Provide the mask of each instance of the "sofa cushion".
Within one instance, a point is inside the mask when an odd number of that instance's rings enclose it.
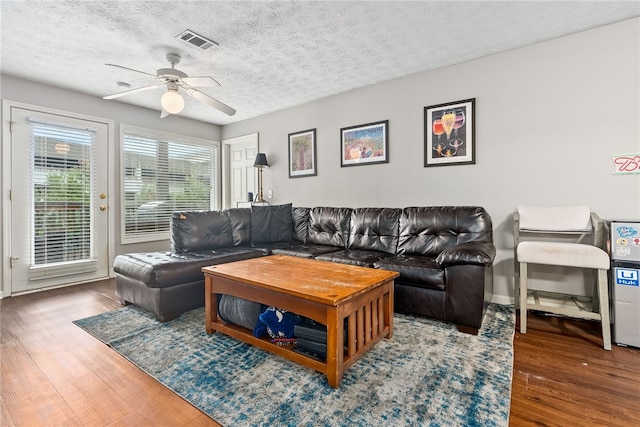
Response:
[[[310,212],[311,208],[301,207],[292,207],[293,231],[293,237],[295,241],[306,243],[308,239],[308,227]]]
[[[170,227],[171,233],[171,251],[174,253],[181,253],[194,252],[231,246],[233,245],[233,240],[229,218],[226,211],[183,211],[173,213],[171,219]]]
[[[251,243],[251,208],[231,208],[226,211],[229,218],[233,243],[236,246],[249,246]]]
[[[315,207],[310,210],[309,221],[308,238],[307,243],[315,245],[321,245],[338,247],[342,249],[346,248],[349,235],[349,228],[352,209],[348,208],[324,207]]]
[[[295,244],[287,247],[271,247],[271,253],[275,255],[284,255],[301,257],[306,258],[315,258],[323,254],[340,251],[343,248],[323,245],[305,244]]]
[[[293,231],[292,204],[282,204],[284,205],[264,206],[253,206],[251,210],[251,240],[252,244],[279,242],[289,242],[293,240]]]
[[[401,283],[421,288],[433,289],[442,291],[446,290],[446,277],[444,269],[440,269],[433,258],[426,256],[399,255],[382,259],[374,263],[374,267],[377,268],[399,272],[400,276],[396,279],[396,283]]]
[[[293,247],[297,247],[301,242],[289,241],[291,242],[276,242],[264,243],[252,244],[250,248],[256,249],[262,251],[266,255],[270,255],[274,254],[274,251],[279,250],[286,250]]]
[[[393,255],[386,252],[375,251],[354,249],[348,249],[340,251],[327,253],[315,256],[315,259],[319,260],[359,266],[372,268],[376,262]]]
[[[402,210],[398,208],[355,208],[352,213],[350,223],[349,249],[356,250],[366,250],[382,252],[390,254],[395,254],[397,249],[399,232],[399,220]]]
[[[408,207],[403,209],[399,224],[400,228],[399,233],[398,254],[412,255],[424,255],[436,258],[445,248],[468,242],[492,242],[492,224],[489,214],[481,207],[466,207],[449,206],[445,207]]]

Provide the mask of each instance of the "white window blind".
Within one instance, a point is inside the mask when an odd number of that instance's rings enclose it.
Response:
[[[138,128],[127,127],[123,129],[123,175],[122,183],[124,228],[122,242],[135,242],[168,238],[171,214],[175,211],[184,210],[204,210],[215,209],[215,177],[217,146],[210,142],[198,141],[176,135],[163,134]]]
[[[93,259],[93,222],[92,195],[95,191],[95,180],[92,167],[95,160],[94,147],[95,131],[87,129],[79,129],[60,125],[29,120],[31,133],[30,144],[32,161],[29,167],[33,193],[31,214],[32,234],[30,279],[35,279],[73,273],[93,268],[91,263],[81,263]]]

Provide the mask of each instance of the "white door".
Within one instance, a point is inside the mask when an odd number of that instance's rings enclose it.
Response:
[[[109,232],[107,184],[108,180],[108,124],[95,121],[48,113],[12,106],[10,110],[11,134],[10,231],[10,292],[14,294],[109,277]]]
[[[252,134],[223,141],[228,148],[229,180],[229,205],[226,207],[236,207],[245,205],[248,200],[248,193],[251,192],[254,198],[258,195],[256,193],[257,187],[257,170],[254,166],[255,159],[258,152],[258,134]]]

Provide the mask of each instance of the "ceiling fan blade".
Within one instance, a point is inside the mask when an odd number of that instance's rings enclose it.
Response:
[[[163,108],[161,112],[160,118],[164,118],[170,115],[172,113],[170,113]]]
[[[197,76],[195,77],[185,77],[180,80],[186,84],[192,86],[203,86],[207,87],[218,86],[222,86],[217,80],[212,77],[208,76]]]
[[[153,78],[157,78],[157,76],[153,74],[148,73],[130,68],[114,64],[107,64],[109,63],[105,64],[105,65],[119,68],[135,72],[139,73],[144,74]]]
[[[125,91],[110,95],[104,96],[103,99],[107,99],[108,100],[113,99],[134,93],[143,91],[160,87],[164,86],[164,83],[163,83],[156,85],[152,85]]]
[[[236,110],[217,100],[193,88],[187,87],[183,87],[188,94],[201,101],[221,111],[230,116],[234,115],[236,112]]]

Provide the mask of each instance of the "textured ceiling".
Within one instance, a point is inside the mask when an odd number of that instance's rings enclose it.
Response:
[[[368,85],[462,62],[619,21],[640,16],[640,1],[535,2],[513,1],[482,2],[452,1],[403,2],[215,1],[11,1],[1,0],[1,72],[101,97],[122,91],[117,82],[127,82],[134,88],[150,84],[152,79],[140,74],[103,65],[112,63],[154,74],[158,68],[169,67],[164,55],[169,52],[179,53],[183,58],[177,68],[191,76],[211,75],[223,85],[218,88],[201,88],[203,92],[236,109],[238,113],[230,117],[188,96],[182,116],[222,125],[253,117]],[[107,102],[125,102],[158,110],[163,89],[152,89]],[[207,51],[202,51],[174,37],[187,28],[220,44]]]

